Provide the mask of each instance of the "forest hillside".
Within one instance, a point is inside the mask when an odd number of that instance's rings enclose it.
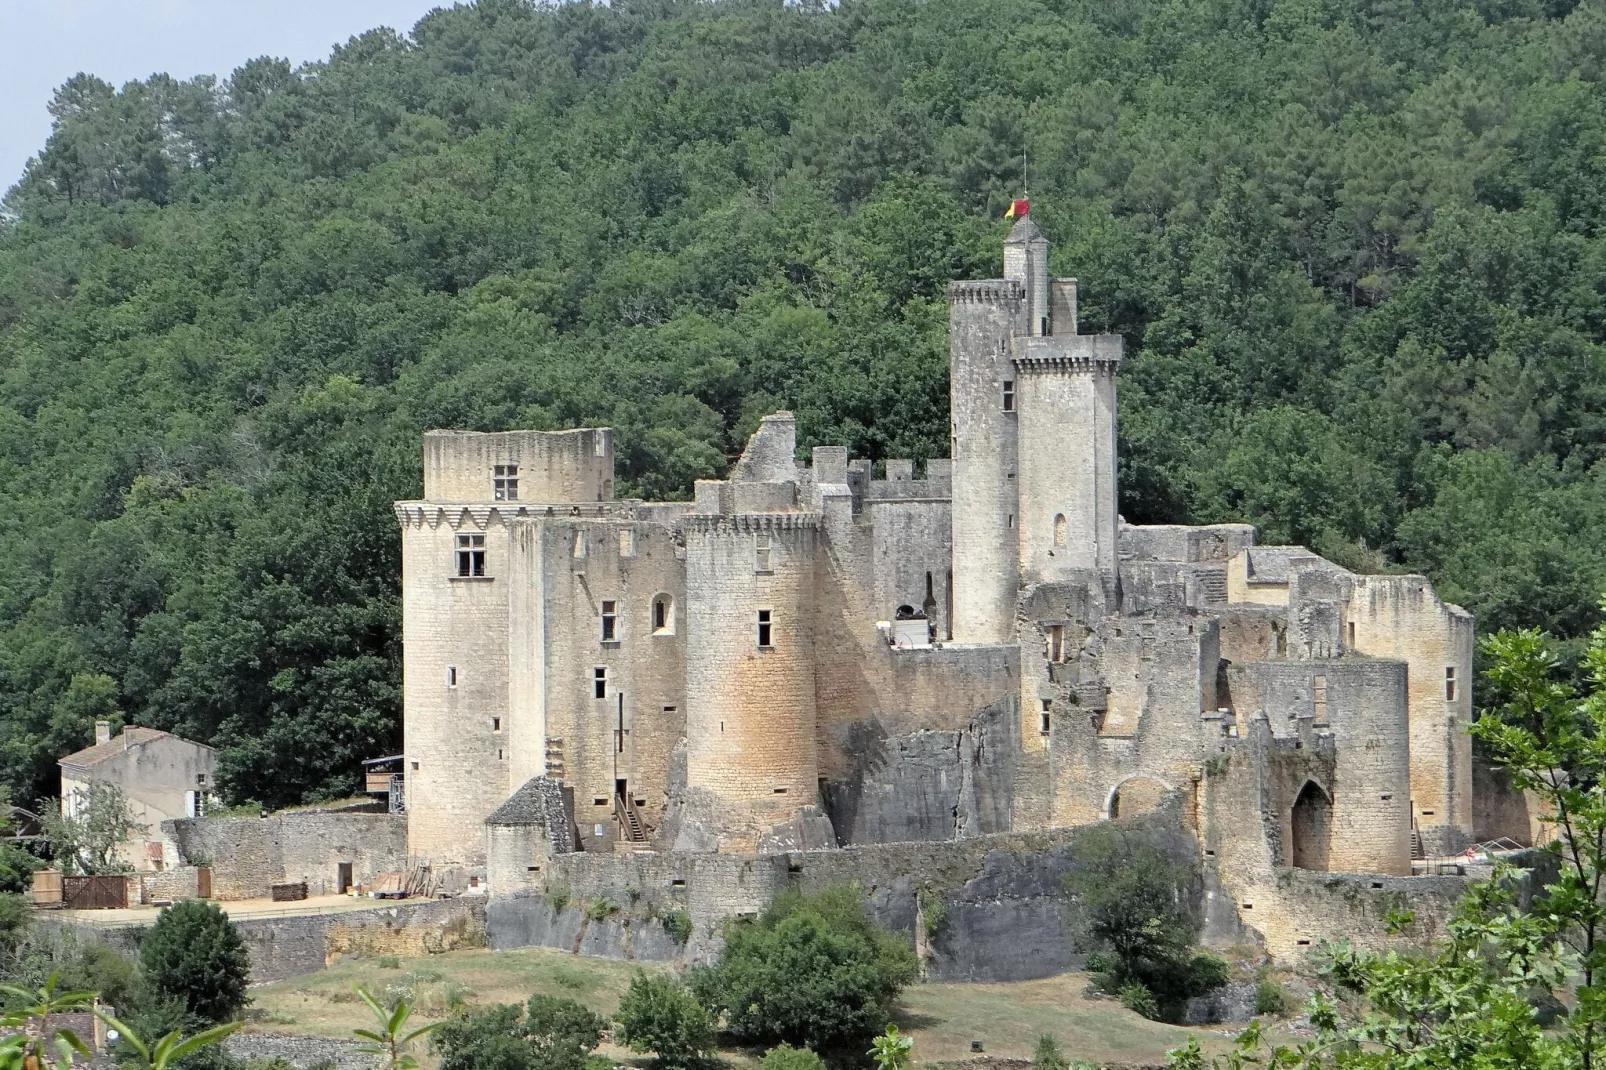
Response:
[[[348,792],[361,761],[399,743],[398,531],[389,503],[419,494],[420,434],[427,428],[616,427],[621,495],[686,496],[695,478],[716,475],[765,411],[795,409],[803,444],[840,443],[869,458],[947,455],[945,282],[998,272],[1003,206],[1020,191],[1025,146],[1034,215],[1054,242],[1053,270],[1081,278],[1083,330],[1127,335],[1121,402],[1122,510],[1132,522],[1254,521],[1264,542],[1300,542],[1356,568],[1421,570],[1488,628],[1535,624],[1575,638],[1600,619],[1606,544],[1606,0],[847,0],[835,6],[762,0],[616,0],[610,7],[489,0],[431,14],[406,34],[376,29],[301,70],[267,57],[217,78],[109,84],[82,74],[57,92],[54,133],[6,199],[0,226],[0,778],[22,802],[53,789],[54,758],[89,741],[93,719],[110,715],[216,743],[228,798],[282,804]]]

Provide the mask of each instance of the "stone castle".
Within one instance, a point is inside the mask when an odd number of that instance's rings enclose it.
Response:
[[[743,855],[1059,829],[1172,804],[1242,905],[1279,868],[1410,876],[1414,858],[1460,852],[1472,835],[1472,761],[1469,735],[1473,621],[1417,575],[1357,575],[1297,546],[1256,546],[1250,525],[1131,526],[1117,514],[1116,384],[1123,339],[1077,333],[1077,280],[1049,276],[1047,239],[1027,216],[1006,238],[1002,278],[950,286],[952,458],[886,461],[883,479],[840,447],[820,446],[799,463],[791,414],[766,416],[726,480],[698,481],[693,502],[615,500],[611,431],[429,432],[424,441],[424,499],[395,505],[403,532],[407,850],[451,887],[509,893],[535,886],[553,854],[645,850]]]

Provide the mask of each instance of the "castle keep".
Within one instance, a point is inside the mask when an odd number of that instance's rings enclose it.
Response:
[[[402,503],[408,849],[451,885],[488,880],[493,896],[538,884],[556,854],[638,850],[740,855],[1048,830],[1141,813],[1170,797],[1238,900],[1277,867],[1409,876],[1413,858],[1459,852],[1472,836],[1470,705],[1473,623],[1466,611],[1441,602],[1423,576],[1358,576],[1298,546],[1256,546],[1251,526],[1127,526],[1117,514],[1116,393],[1122,338],[1077,333],[1077,281],[1048,275],[1048,241],[1027,216],[1006,239],[1003,277],[950,287],[952,458],[886,461],[882,479],[840,447],[818,446],[800,463],[791,414],[766,416],[726,480],[699,481],[691,503],[615,500],[611,431],[429,432],[424,441],[424,499]]]

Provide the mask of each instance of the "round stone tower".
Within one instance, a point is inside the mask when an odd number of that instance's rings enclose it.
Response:
[[[687,785],[696,819],[722,850],[753,851],[761,834],[794,817],[800,807],[815,805],[817,792],[816,719],[813,636],[817,515],[799,512],[692,514],[685,517],[688,646],[686,666]],[[741,492],[741,483],[724,486]]]

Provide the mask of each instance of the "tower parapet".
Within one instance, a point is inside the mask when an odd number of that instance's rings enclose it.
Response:
[[[1117,568],[1118,508],[1116,477],[1116,374],[1125,350],[1121,335],[1055,335],[1012,339],[1012,361],[1017,379],[1019,478],[1018,554],[1025,583],[1068,579],[1088,569],[1110,574]]]

